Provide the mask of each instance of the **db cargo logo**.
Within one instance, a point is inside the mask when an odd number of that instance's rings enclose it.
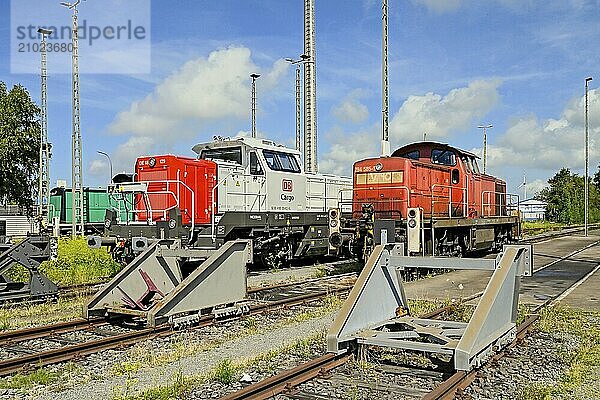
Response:
[[[292,192],[293,190],[293,184],[292,180],[284,179],[282,181],[282,190],[285,192]]]

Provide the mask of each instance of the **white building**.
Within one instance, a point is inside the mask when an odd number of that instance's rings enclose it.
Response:
[[[527,221],[544,220],[546,211],[547,203],[543,201],[532,198],[523,201],[519,203],[519,210],[521,215],[521,219]]]

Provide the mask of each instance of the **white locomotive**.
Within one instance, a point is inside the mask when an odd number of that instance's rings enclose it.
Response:
[[[133,194],[134,202],[124,214],[121,210],[108,210],[105,223],[106,234],[120,244],[115,249],[123,256],[130,257],[145,249],[151,239],[178,238],[185,239],[188,245],[197,248],[218,248],[228,241],[241,238],[252,238],[254,242],[254,253],[263,263],[272,266],[295,257],[327,254],[330,249],[328,240],[330,233],[328,210],[336,209],[341,200],[351,200],[352,180],[348,178],[331,175],[305,173],[300,160],[300,152],[264,139],[241,137],[230,139],[216,138],[213,142],[198,144],[192,148],[199,156],[192,158],[169,155],[141,157],[137,160],[134,182],[114,184],[110,189],[113,193]],[[119,220],[120,215],[131,215],[135,217],[130,221]]]

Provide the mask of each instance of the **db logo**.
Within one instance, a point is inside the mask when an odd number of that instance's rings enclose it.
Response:
[[[293,190],[293,184],[292,180],[284,179],[282,181],[282,190],[285,192],[292,192]]]

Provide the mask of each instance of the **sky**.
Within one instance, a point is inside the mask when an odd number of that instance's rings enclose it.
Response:
[[[488,172],[507,180],[509,192],[524,194],[521,184],[526,175],[528,196],[540,190],[559,169],[565,166],[582,175],[584,166],[584,78],[593,77],[589,85],[590,174],[594,174],[600,162],[600,9],[600,0],[404,0],[389,0],[389,24],[390,141],[393,149],[424,138],[448,143],[482,155],[482,132],[477,125],[494,124],[488,131]],[[79,6],[79,19],[102,27],[129,19],[144,28],[145,42],[125,41],[118,49],[81,41],[81,122],[85,186],[105,186],[110,174],[107,159],[96,151],[109,153],[115,172],[132,171],[136,156],[170,153],[193,156],[192,146],[219,136],[247,135],[250,130],[251,73],[261,74],[257,81],[257,127],[259,135],[291,146],[295,143],[295,71],[285,58],[296,58],[303,53],[303,0],[227,0],[215,1],[167,0],[112,0],[112,8],[104,8],[107,0],[88,0]],[[315,0],[318,139],[319,172],[350,175],[353,161],[380,155],[381,119],[381,2],[377,0]],[[39,53],[16,54],[15,35],[23,15],[46,15],[70,25],[70,13],[53,0],[0,0],[0,82],[24,85],[37,103],[40,95]],[[52,143],[51,186],[59,179],[71,180],[71,96],[70,53],[55,52],[48,55],[48,116],[49,138]]]

